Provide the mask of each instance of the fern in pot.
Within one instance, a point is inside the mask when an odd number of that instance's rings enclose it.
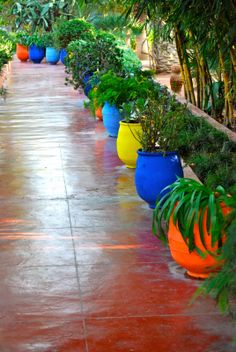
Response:
[[[206,278],[210,274],[218,271],[222,264],[222,262],[219,257],[225,238],[225,229],[227,216],[231,211],[229,204],[230,197],[222,186],[218,186],[215,190],[209,188],[195,180],[186,178],[180,178],[168,187],[168,192],[157,204],[153,216],[153,233],[165,242],[168,240],[172,257],[178,264],[185,268],[190,276],[197,278]]]

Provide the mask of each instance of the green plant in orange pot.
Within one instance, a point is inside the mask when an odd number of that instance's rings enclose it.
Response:
[[[219,259],[223,244],[226,238],[225,232],[226,220],[227,216],[231,211],[230,207],[226,206],[229,195],[222,186],[218,186],[214,191],[200,183],[192,179],[184,178],[180,178],[168,187],[169,191],[157,204],[153,216],[153,233],[165,242],[168,240],[172,257],[178,264],[185,268],[190,276],[198,278],[206,278],[212,273],[219,271],[220,267],[224,263]]]

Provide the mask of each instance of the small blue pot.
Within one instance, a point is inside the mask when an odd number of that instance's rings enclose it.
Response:
[[[46,62],[53,65],[57,64],[60,58],[60,51],[52,47],[47,47],[46,50]]]
[[[29,56],[30,60],[34,63],[40,63],[43,59],[45,55],[45,48],[39,47],[35,45],[31,45],[29,48]]]
[[[106,101],[103,107],[102,112],[104,126],[106,129],[110,137],[116,137],[118,136],[119,126],[120,126],[119,122],[120,122],[122,118],[120,113],[118,109],[115,105],[111,105],[107,102]]]
[[[89,83],[89,79],[93,76],[93,73],[91,72],[87,73],[84,76],[83,81],[85,85],[84,88],[84,93],[88,98],[89,93],[93,87],[91,83]]]
[[[162,191],[163,189],[171,184],[177,180],[177,176],[179,177],[183,177],[183,170],[179,156],[176,152],[166,152],[165,154],[162,152],[157,152],[153,153],[147,152],[143,152],[139,149],[138,154],[136,169],[135,174],[135,181],[136,189],[138,194],[142,199],[148,203],[150,208],[155,208],[156,201],[162,198],[168,191]]]
[[[66,49],[62,48],[60,51],[60,60],[64,65],[65,63],[65,59],[67,55],[67,53]]]

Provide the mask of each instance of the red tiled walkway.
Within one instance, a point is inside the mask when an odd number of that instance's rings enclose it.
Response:
[[[133,179],[133,171],[125,168],[118,159],[116,153],[115,139],[107,137],[101,122],[95,121],[83,106],[83,96],[64,85],[63,65],[56,66],[25,64],[14,62],[9,77],[9,90],[6,102],[1,102],[0,111],[0,323],[0,352],[72,352],[230,352],[236,349],[230,344],[236,331],[230,319],[221,317],[210,299],[202,299],[189,306],[189,301],[197,286],[197,282],[186,278],[169,257],[169,251],[156,240],[150,231],[151,211],[136,195]]]

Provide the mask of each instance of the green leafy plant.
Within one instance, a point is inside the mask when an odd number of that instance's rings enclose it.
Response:
[[[15,43],[14,36],[10,33],[2,29],[0,29],[0,50],[4,51],[4,55],[2,56],[7,56],[9,61],[11,59],[13,54],[15,50]]]
[[[92,39],[88,37],[84,39],[73,41],[67,46],[68,55],[65,62],[66,64],[66,71],[70,77],[67,81],[73,85],[75,89],[84,85],[84,74],[97,72],[100,75],[111,70],[121,76],[124,76],[130,73],[134,73],[139,72],[141,68],[141,64],[133,52],[129,49],[111,33],[107,33],[99,30]]]
[[[73,41],[81,39],[89,42],[94,40],[94,27],[83,19],[72,19],[68,21],[59,21],[54,27],[56,44],[58,48],[67,48],[68,44]]]
[[[84,87],[84,79],[85,75],[92,72],[96,72],[98,64],[98,56],[94,54],[94,45],[93,41],[88,40],[84,40],[79,40],[73,41],[68,45],[67,50],[68,54],[65,60],[66,68],[66,73],[70,76],[65,80],[69,83],[76,89],[80,87]]]
[[[93,17],[89,19],[96,28],[96,29],[105,31],[110,32],[114,34],[118,37],[123,40],[130,38],[131,44],[135,42],[135,38],[136,36],[141,34],[142,32],[143,24],[141,24],[133,18],[128,19],[123,16],[120,15],[120,13],[115,13],[103,15],[100,14]],[[133,45],[130,46],[133,48]]]
[[[15,50],[15,42],[13,36],[4,30],[1,30],[0,28],[0,72],[5,64],[6,64],[11,60]]]
[[[44,47],[55,47],[55,37],[53,32],[47,32],[43,34],[43,37]]]
[[[105,102],[107,102],[112,105],[116,105],[120,110],[124,110],[126,105],[129,106],[140,97],[147,97],[153,86],[153,82],[144,75],[143,74],[129,75],[125,77],[119,76],[112,71],[108,71],[108,72],[100,76],[99,77],[98,82],[96,89],[92,90],[90,94],[91,100],[95,100],[98,106],[103,106]],[[128,109],[126,108],[126,112],[125,116],[126,120],[130,120],[132,114],[127,113]]]
[[[210,84],[206,85],[205,90],[205,98],[203,108],[208,114],[220,117],[222,115],[224,107],[224,82],[220,81],[216,81],[218,82],[213,82]]]
[[[185,116],[187,112],[186,106],[179,104],[174,97],[169,95],[166,88],[160,86],[160,85],[156,83],[152,85],[152,89],[149,93],[147,98],[140,98],[135,101],[132,107],[132,115],[137,117],[140,123],[141,123],[142,133],[139,138],[140,143],[144,152],[156,152],[160,151],[164,152],[173,151],[178,151],[179,147],[178,134],[183,130],[184,130],[187,123]]]
[[[43,37],[43,35],[36,32],[34,34],[29,37],[28,45],[30,46],[35,45],[39,47],[45,47],[44,35]]]
[[[195,250],[201,255],[204,253],[195,245],[194,224],[198,224],[202,245],[208,253],[204,238],[204,228],[205,222],[204,217],[206,213],[206,228],[208,235],[211,235],[211,243],[212,247],[217,245],[217,250],[213,254],[218,255],[222,245],[226,223],[222,208],[222,203],[228,203],[226,191],[222,186],[218,186],[215,191],[213,191],[207,187],[192,179],[184,178],[179,178],[178,180],[168,187],[168,192],[157,204],[153,216],[153,232],[157,237],[166,242],[166,236],[168,229],[170,218],[172,218],[174,223],[178,228],[184,240],[188,247],[190,252]],[[165,220],[165,224],[163,226],[163,220]]]
[[[19,0],[14,2],[11,9],[11,13],[15,22],[15,29],[23,28],[27,28],[32,32],[39,30],[51,31],[54,23],[56,19],[70,14],[71,7],[68,1],[60,0],[49,1],[31,0]]]
[[[19,31],[21,32],[17,32],[15,38],[16,44],[20,44],[24,46],[28,46],[29,44],[29,39],[30,37],[28,33],[24,31]]]
[[[224,262],[223,266],[219,273],[206,279],[196,292],[195,294],[195,298],[201,295],[205,296],[209,295],[216,299],[219,308],[222,313],[231,313],[236,319],[235,312],[236,311],[232,311],[230,302],[231,298],[235,295],[236,281],[236,258],[235,254],[236,250],[236,238],[235,234],[236,230],[236,188],[235,185],[232,189],[231,196],[226,199],[227,204],[232,210],[226,219],[225,231],[227,235],[226,240],[222,248],[220,259]]]

